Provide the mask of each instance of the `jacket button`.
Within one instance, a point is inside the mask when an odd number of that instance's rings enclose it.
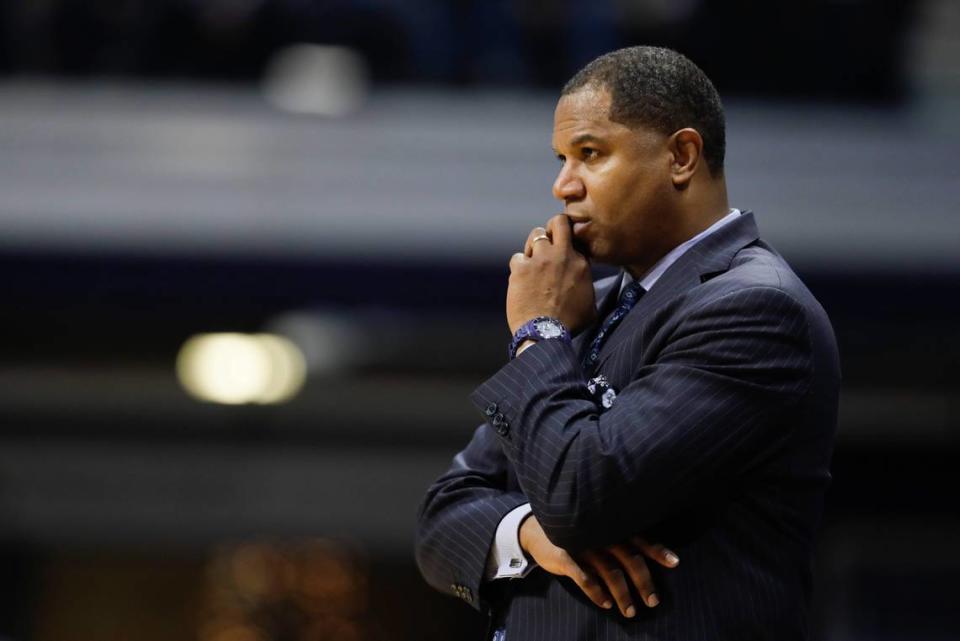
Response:
[[[495,424],[495,429],[498,434],[502,436],[506,436],[509,432],[510,428],[509,429],[509,424],[507,421],[503,421],[499,424]]]
[[[492,417],[497,414],[498,410],[499,410],[498,406],[494,401],[486,407],[484,412],[487,417]]]
[[[492,423],[495,427],[500,425],[505,422],[504,417],[502,413],[496,413],[492,418]]]

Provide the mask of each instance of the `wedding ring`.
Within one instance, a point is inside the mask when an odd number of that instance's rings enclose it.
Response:
[[[545,234],[542,234],[535,237],[531,240],[531,244],[532,244],[540,240],[550,240],[549,236]]]

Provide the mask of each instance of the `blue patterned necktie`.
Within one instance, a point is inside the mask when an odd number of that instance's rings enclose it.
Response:
[[[622,290],[617,306],[605,320],[593,340],[587,353],[584,358],[583,363],[585,369],[590,370],[595,366],[599,358],[600,351],[608,337],[644,294],[646,290],[641,286],[639,281],[634,280]]]

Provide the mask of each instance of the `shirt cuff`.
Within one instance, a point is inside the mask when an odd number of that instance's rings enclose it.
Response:
[[[523,520],[532,511],[529,502],[517,507],[503,517],[496,531],[494,541],[489,554],[485,576],[486,581],[504,578],[521,578],[526,576],[530,571],[536,567],[536,563],[526,557],[519,543],[519,530]]]

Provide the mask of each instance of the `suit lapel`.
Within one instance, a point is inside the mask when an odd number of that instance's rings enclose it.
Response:
[[[639,328],[650,314],[664,304],[705,281],[706,277],[727,271],[733,258],[738,251],[758,239],[758,230],[753,213],[744,212],[741,216],[700,241],[690,248],[658,279],[654,285],[637,303],[610,336],[600,353],[598,368]]]

